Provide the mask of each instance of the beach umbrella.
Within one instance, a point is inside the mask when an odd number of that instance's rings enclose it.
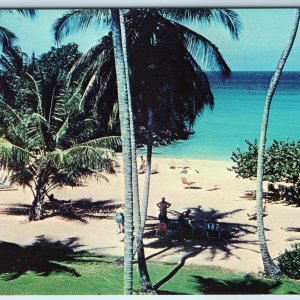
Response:
[[[198,175],[199,173],[199,171],[194,169],[185,169],[180,172],[181,176],[185,176],[187,177],[193,175]]]

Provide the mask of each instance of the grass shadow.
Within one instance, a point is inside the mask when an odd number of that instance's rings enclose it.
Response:
[[[250,275],[246,275],[241,279],[224,280],[211,278],[206,278],[199,276],[193,276],[196,281],[198,285],[198,289],[201,294],[212,294],[216,295],[237,294],[239,295],[244,294],[270,294],[272,290],[278,288],[282,284],[280,281],[276,281],[268,280],[258,279]]]
[[[42,235],[37,237],[35,242],[31,245],[21,246],[14,243],[0,242],[0,255],[1,259],[0,268],[0,278],[6,280],[13,280],[18,278],[27,272],[30,271],[40,276],[48,276],[53,273],[66,273],[72,276],[79,277],[80,275],[76,270],[68,265],[73,262],[97,262],[103,256],[99,256],[83,251],[77,251],[82,246],[78,242],[78,238],[74,237],[63,241],[56,241],[49,239]]]

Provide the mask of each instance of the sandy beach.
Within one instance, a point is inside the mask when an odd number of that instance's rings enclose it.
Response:
[[[152,230],[157,222],[158,211],[156,204],[164,196],[171,205],[169,212],[169,218],[176,218],[177,214],[187,208],[191,208],[193,216],[205,220],[214,218],[232,230],[232,239],[216,241],[195,241],[175,242],[171,249],[166,249],[166,245],[157,241],[153,234],[147,233],[144,241],[146,246],[146,256],[152,256],[151,260],[155,260],[167,262],[179,262],[183,257],[187,258],[185,264],[194,264],[219,266],[238,271],[256,273],[263,270],[257,240],[256,221],[249,220],[247,214],[253,213],[255,208],[255,201],[240,197],[247,191],[255,189],[255,182],[235,178],[235,174],[226,169],[231,166],[231,162],[221,161],[188,160],[188,164],[191,168],[199,170],[199,174],[190,179],[196,182],[193,189],[188,189],[181,183],[179,174],[184,160],[174,159],[176,169],[169,169],[170,159],[165,159],[153,157],[153,165],[157,165],[159,173],[151,176],[151,183],[147,230]],[[1,202],[0,231],[0,240],[25,245],[32,244],[40,234],[52,240],[65,240],[73,237],[77,238],[81,248],[113,255],[122,255],[123,251],[122,234],[116,234],[116,230],[113,213],[101,213],[92,218],[87,218],[85,223],[78,220],[67,220],[60,216],[52,216],[41,221],[29,223],[25,215],[8,214],[6,209],[32,203],[30,190],[18,188],[14,191],[0,191]],[[281,203],[275,204],[267,203],[265,225],[270,254],[274,258],[291,246],[292,242],[300,239],[300,234],[296,222],[299,212],[299,208]],[[65,188],[53,192],[57,199],[70,199],[74,202],[84,199],[90,203],[101,203],[109,205],[116,205],[123,202],[123,174],[119,173],[114,176],[107,176],[109,182],[102,180],[98,182],[92,180],[88,181],[86,186],[73,188]],[[140,191],[142,195],[144,175],[140,175]]]

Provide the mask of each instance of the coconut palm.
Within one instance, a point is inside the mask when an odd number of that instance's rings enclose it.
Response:
[[[130,81],[134,101],[133,108],[135,115],[135,127],[138,133],[138,129],[146,127],[148,132],[147,164],[144,189],[144,199],[142,209],[142,224],[139,236],[139,243],[145,224],[149,195],[153,128],[156,123],[156,134],[174,128],[180,123],[182,131],[185,127],[185,123],[192,125],[197,114],[201,112],[206,104],[213,106],[213,97],[205,74],[199,65],[199,60],[212,70],[219,71],[223,78],[230,76],[230,70],[216,46],[202,36],[178,23],[184,21],[210,22],[218,20],[229,30],[233,37],[237,38],[240,25],[237,15],[232,10],[207,9],[189,10],[185,9],[167,10],[144,10],[131,10],[126,13],[126,21],[127,39],[130,70]],[[83,56],[73,68],[72,73],[76,73],[76,69],[81,72],[84,66],[88,69],[83,76],[86,83],[89,87],[89,99],[95,99],[102,102],[98,107],[102,120],[104,119],[103,110],[108,111],[107,115],[111,124],[112,114],[116,112],[116,107],[111,100],[116,99],[114,91],[116,82],[111,37],[109,35],[104,37]],[[90,10],[73,10],[58,20],[54,26],[55,38],[59,40],[73,31],[86,28],[93,22],[108,21],[108,15],[104,14],[101,20],[101,11]],[[155,123],[152,121],[155,115]]]
[[[93,134],[91,130],[94,120],[85,117],[82,111],[82,98],[77,89],[65,87],[60,88],[59,95],[53,101],[52,109],[49,113],[43,94],[43,86],[40,81],[36,81],[29,73],[21,79],[23,87],[16,91],[16,96],[12,105],[8,104],[5,98],[1,97],[0,101],[1,121],[4,129],[0,141],[0,166],[10,172],[9,180],[13,184],[30,187],[33,195],[33,202],[30,217],[35,220],[40,220],[44,198],[51,190],[65,185],[74,186],[81,184],[83,179],[89,176],[103,177],[102,172],[114,172],[114,154],[113,149],[120,142],[118,137],[109,137],[92,139]],[[80,135],[73,134],[80,129]]]
[[[200,110],[197,106],[199,102],[214,103],[206,76],[200,66],[220,72],[222,76],[226,78],[230,75],[230,70],[216,46],[202,36],[182,25],[178,21],[188,21],[201,23],[219,21],[231,32],[232,36],[236,38],[240,27],[240,23],[237,16],[233,11],[224,9],[204,9],[192,10],[188,9],[164,10],[147,10],[129,10],[126,14],[126,23],[128,35],[129,63],[131,71],[132,91],[134,102],[133,109],[136,113],[139,102],[147,103],[142,93],[146,86],[152,86],[158,80],[157,86],[161,87],[167,83],[172,83],[172,89],[168,85],[164,89],[164,93],[160,90],[161,98],[171,98],[172,108],[176,108],[175,112],[170,111],[168,101],[164,99],[166,116],[163,120],[160,106],[159,119],[154,123],[166,125],[155,127],[155,135],[163,134],[166,130],[175,131],[175,124],[180,124],[181,130],[185,127],[185,121],[193,122],[195,118],[195,111]],[[86,57],[86,64],[93,64],[86,73],[87,82],[93,81],[94,89],[91,89],[91,93],[98,93],[98,99],[101,99],[101,107],[108,108],[112,106],[111,101],[113,97],[111,85],[116,83],[111,58],[112,49],[107,48],[109,42],[109,36],[102,39],[98,47],[94,46]],[[108,22],[107,10],[74,10],[57,20],[54,26],[56,40],[60,40],[65,36],[76,30],[85,29],[94,22]],[[136,128],[147,127],[147,118],[137,118],[140,122],[136,124]],[[156,80],[150,80],[150,65],[154,68],[153,76]],[[179,61],[184,61],[184,68],[180,65],[176,66]],[[144,109],[140,115],[147,116],[148,112]],[[150,61],[153,57],[157,61],[154,69],[155,64]],[[160,72],[163,71],[162,76],[155,76]],[[106,13],[101,20],[101,12]],[[162,65],[157,60],[161,56]],[[177,56],[172,53],[176,50]],[[99,76],[97,81],[94,75]],[[203,97],[200,102],[200,93]],[[163,46],[161,41],[166,41]],[[190,89],[194,92],[187,93]],[[141,131],[138,137],[143,135]],[[145,77],[149,78],[145,81]]]
[[[128,50],[133,100],[133,110],[135,114],[135,125],[137,129],[147,127],[148,121],[152,124],[151,118],[145,117],[151,114],[155,116],[154,130],[156,134],[167,129],[173,129],[180,119],[182,131],[187,123],[192,124],[197,114],[201,112],[206,104],[213,106],[213,97],[205,74],[199,65],[200,61],[212,70],[219,71],[224,78],[230,76],[230,70],[216,46],[207,39],[179,23],[185,21],[192,21],[202,23],[219,20],[230,32],[235,39],[241,26],[238,17],[233,11],[224,9],[203,9],[147,10],[129,10],[126,15],[126,19]],[[114,95],[112,87],[116,85],[112,55],[112,44],[110,36],[106,36],[85,55],[77,65],[77,70],[82,70],[83,64],[90,68],[85,74],[87,83],[91,85],[90,94],[101,100],[101,105],[98,106],[103,120],[103,110],[115,107],[112,101]],[[74,10],[66,14],[55,23],[54,27],[56,40],[60,40],[66,35],[76,30],[85,29],[93,22],[107,21],[109,16],[105,14],[101,20],[101,10]],[[152,136],[150,127],[148,137]],[[149,157],[148,162],[148,170],[151,161]],[[146,182],[146,191],[148,190]]]
[[[276,266],[272,260],[268,250],[265,236],[263,216],[263,181],[264,155],[266,141],[266,137],[268,125],[270,107],[272,102],[273,97],[283,69],[293,45],[295,40],[296,34],[298,29],[300,14],[300,9],[297,9],[295,18],[290,34],[288,42],[281,56],[273,76],[270,82],[265,102],[261,125],[260,134],[258,153],[257,168],[257,190],[256,194],[257,202],[257,224],[258,234],[260,249],[261,254],[265,271],[267,276],[277,277],[281,274],[280,269]]]
[[[123,158],[125,198],[125,223],[124,230],[125,228],[124,241],[124,294],[131,295],[133,288],[133,208],[132,176],[132,158],[131,143],[130,122],[130,118],[128,104],[128,87],[126,77],[126,68],[128,68],[124,55],[122,42],[121,25],[124,31],[124,20],[118,9],[111,9],[111,16],[112,20],[111,22],[114,53],[117,84],[120,122],[121,126],[122,148]]]
[[[137,252],[139,276],[139,288],[140,292],[146,292],[151,289],[153,294],[153,288],[147,266],[145,256],[144,248],[142,239],[143,227],[142,229],[139,195],[138,175],[137,170],[136,140],[135,135],[134,120],[132,108],[131,90],[129,70],[128,62],[127,43],[127,39],[125,21],[125,16],[123,11],[121,14],[121,24],[122,42],[124,58],[124,62],[127,67],[125,70],[126,77],[126,81],[128,93],[128,106],[130,121],[131,146],[132,160],[132,167],[131,172],[132,172],[133,204],[133,209],[134,223],[136,230],[136,236],[140,238],[135,238],[135,249],[133,255]]]
[[[2,49],[7,49],[12,48],[17,40],[17,38],[13,32],[8,29],[4,27],[0,26],[0,44],[2,47]],[[9,14],[13,14],[17,13],[22,15],[26,17],[33,18],[36,16],[35,10],[31,9],[1,9],[0,12],[0,16],[2,15]]]

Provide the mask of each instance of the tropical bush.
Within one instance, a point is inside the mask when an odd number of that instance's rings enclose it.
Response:
[[[300,166],[300,141],[278,141],[274,140],[271,146],[265,150],[264,157],[264,173],[263,180],[269,181],[267,197],[272,200],[284,200],[289,203],[300,205],[300,182],[299,178]],[[257,162],[258,148],[257,141],[252,142],[246,141],[248,148],[245,152],[238,148],[236,152],[233,152],[231,158],[234,164],[229,170],[234,171],[237,178],[255,179],[257,171]],[[276,188],[273,183],[277,183],[280,182]],[[291,183],[288,185],[282,183],[282,182]]]
[[[300,243],[292,245],[292,250],[285,250],[285,252],[278,257],[279,266],[283,274],[284,274],[290,278],[295,279],[300,279]]]
[[[300,141],[278,141],[274,140],[271,146],[266,149],[264,155],[264,180],[272,182],[278,182],[283,181],[295,184],[299,181],[300,165]],[[245,141],[248,147],[247,151],[243,151],[239,148],[234,152],[232,154],[231,159],[234,163],[234,166],[230,170],[235,172],[237,177],[240,178],[255,179],[257,170],[257,159],[258,147],[256,139],[253,143]]]

